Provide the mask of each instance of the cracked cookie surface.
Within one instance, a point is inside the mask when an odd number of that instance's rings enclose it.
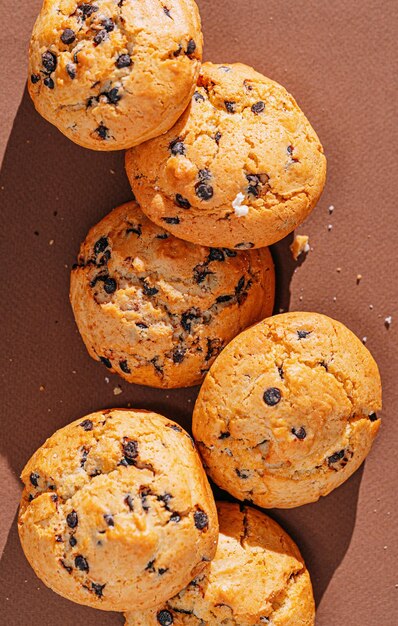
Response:
[[[190,101],[199,72],[202,53],[202,38],[199,12],[194,0],[127,0],[96,0],[80,3],[75,0],[45,0],[33,30],[30,47],[28,84],[30,94],[39,113],[73,141],[85,147],[97,150],[117,150],[131,147],[165,132],[175,123]]]
[[[314,626],[315,610],[310,577],[297,547],[280,526],[263,513],[249,507],[219,501],[217,505],[220,529],[217,553],[211,564],[182,591],[167,602],[150,611],[126,613],[126,626],[154,626],[165,625],[220,626],[261,626],[266,623],[275,626]]]
[[[293,98],[283,87],[243,64],[219,65],[204,62],[191,104],[172,129],[164,135],[130,150],[126,153],[126,170],[135,195],[149,217],[178,237],[203,245],[243,249],[266,246],[280,240],[295,229],[309,214],[319,199],[325,182],[326,161],[319,139]]]
[[[53,590],[75,602],[105,610],[121,611],[152,608],[177,593],[202,571],[215,552],[218,534],[217,514],[212,493],[191,438],[180,426],[162,416],[145,411],[115,409],[95,413],[73,422],[50,437],[32,457],[22,472],[24,486],[18,522],[19,535],[26,556],[38,577]]]
[[[71,274],[71,301],[79,330],[91,356],[130,382],[160,387],[183,387],[200,383],[213,361],[226,344],[243,329],[272,313],[275,285],[272,259],[268,249],[241,251],[197,246],[176,238],[163,229],[149,221],[134,201],[117,208],[92,229],[81,247],[78,262]]]
[[[209,475],[221,487],[239,499],[249,501],[266,508],[288,508],[315,501],[340,485],[359,467],[369,452],[380,425],[377,413],[381,407],[381,384],[378,368],[370,353],[358,338],[342,324],[321,314],[296,312],[276,316],[263,321],[244,332],[229,344],[211,368],[200,391],[193,415],[193,432]]]

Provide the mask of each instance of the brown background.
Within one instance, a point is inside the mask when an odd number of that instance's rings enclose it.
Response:
[[[392,626],[398,623],[396,446],[398,442],[397,401],[398,276],[397,233],[397,127],[393,125],[395,108],[397,0],[333,0],[329,1],[279,0],[201,0],[201,7],[206,44],[206,59],[222,62],[243,61],[282,83],[294,94],[320,135],[329,159],[328,184],[319,206],[299,232],[309,234],[313,248],[304,263],[295,268],[284,241],[274,251],[279,279],[277,308],[317,310],[338,318],[363,338],[380,364],[384,386],[384,419],[381,434],[365,466],[343,486],[317,504],[272,513],[297,540],[311,570],[318,607],[318,626]],[[2,558],[0,566],[1,622],[8,625],[57,626],[122,624],[122,617],[77,606],[46,589],[30,570],[18,543],[15,519],[20,488],[18,476],[26,460],[53,430],[88,412],[104,407],[132,405],[158,410],[188,427],[197,389],[167,392],[130,386],[113,376],[107,384],[105,368],[89,359],[76,330],[68,302],[68,270],[89,227],[113,207],[130,197],[121,153],[103,154],[86,151],[71,143],[36,114],[25,90],[26,46],[40,0],[21,0],[17,5],[1,0],[0,11],[2,53],[0,158],[4,154],[0,183],[1,223],[2,392],[1,461]],[[112,390],[120,381],[123,393],[115,398]],[[392,314],[393,325],[387,331],[383,319]],[[358,273],[364,276],[357,286]],[[336,206],[331,216],[328,206]]]

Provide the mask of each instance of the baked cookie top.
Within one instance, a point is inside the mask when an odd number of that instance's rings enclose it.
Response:
[[[319,198],[325,182],[326,162],[319,139],[292,96],[280,85],[243,64],[223,65],[203,63],[191,105],[168,133],[127,152],[126,169],[134,192],[147,215],[179,237],[203,245],[244,249],[269,245],[280,240],[293,230],[307,217]]]
[[[189,103],[199,71],[202,52],[202,38],[199,14],[195,0],[138,0],[96,0],[80,3],[75,0],[45,0],[33,30],[30,47],[29,64],[29,91],[38,111],[73,141],[85,147],[97,150],[116,150],[130,147],[164,132],[173,125]]]
[[[178,592],[198,574],[215,553],[218,533],[217,515],[211,490],[191,438],[179,425],[151,412],[119,409],[98,412],[76,421],[56,432],[32,457],[22,472],[24,486],[18,524],[23,549],[36,574],[53,590],[75,602],[101,609],[119,611],[156,606]]]
[[[377,366],[370,353],[356,336],[342,324],[321,314],[296,312],[269,318],[250,328],[230,343],[213,365],[202,386],[193,414],[193,432],[209,473],[215,482],[241,500],[248,500],[267,508],[296,506],[317,500],[342,483],[358,468],[369,451],[380,425],[377,413],[381,407],[381,384]]]
[[[279,525],[263,513],[249,507],[219,501],[217,505],[220,529],[217,553],[211,564],[182,591],[172,599],[155,609],[146,612],[126,614],[126,626],[182,626],[186,624],[197,626],[204,624],[211,626],[247,626],[269,624],[276,626],[314,626],[315,611],[310,578],[304,562],[295,544]]]
[[[182,387],[199,383],[222,348],[243,329],[272,313],[274,298],[274,268],[269,250],[237,251],[197,246],[174,237],[165,230],[149,221],[134,201],[117,208],[92,229],[81,247],[77,266],[73,269],[71,279],[71,300],[77,324],[91,356],[129,381],[159,387]]]

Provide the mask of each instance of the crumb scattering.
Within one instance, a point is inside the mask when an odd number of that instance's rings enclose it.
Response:
[[[387,316],[384,321],[384,323],[387,329],[389,329],[391,327],[392,321],[392,316]]]
[[[294,260],[297,261],[299,257],[303,254],[307,254],[310,250],[309,237],[305,235],[296,235],[292,244],[290,247]]]
[[[116,396],[122,394],[123,391],[121,387],[120,386],[116,386],[113,390],[114,395]]]

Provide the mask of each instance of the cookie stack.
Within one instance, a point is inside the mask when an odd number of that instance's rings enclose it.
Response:
[[[192,418],[195,443],[178,424],[151,412],[122,409],[101,411],[79,419],[54,434],[33,456],[21,474],[25,486],[18,518],[22,547],[36,574],[56,592],[73,601],[104,610],[124,612],[128,626],[219,624],[314,625],[315,613],[310,577],[296,545],[273,520],[246,504],[216,503],[205,473],[239,501],[266,508],[293,507],[318,500],[343,483],[364,460],[380,427],[381,386],[377,365],[364,345],[345,326],[318,313],[289,313],[272,317],[275,291],[274,267],[268,246],[288,235],[307,217],[317,203],[325,183],[326,161],[319,139],[294,99],[283,87],[245,65],[202,63],[202,35],[198,10],[194,0],[102,0],[87,2],[45,0],[32,34],[28,88],[38,111],[77,144],[96,150],[126,149],[126,171],[134,194],[128,203],[116,208],[93,227],[83,243],[71,276],[71,302],[79,330],[90,356],[129,382],[165,388],[202,384]]]

